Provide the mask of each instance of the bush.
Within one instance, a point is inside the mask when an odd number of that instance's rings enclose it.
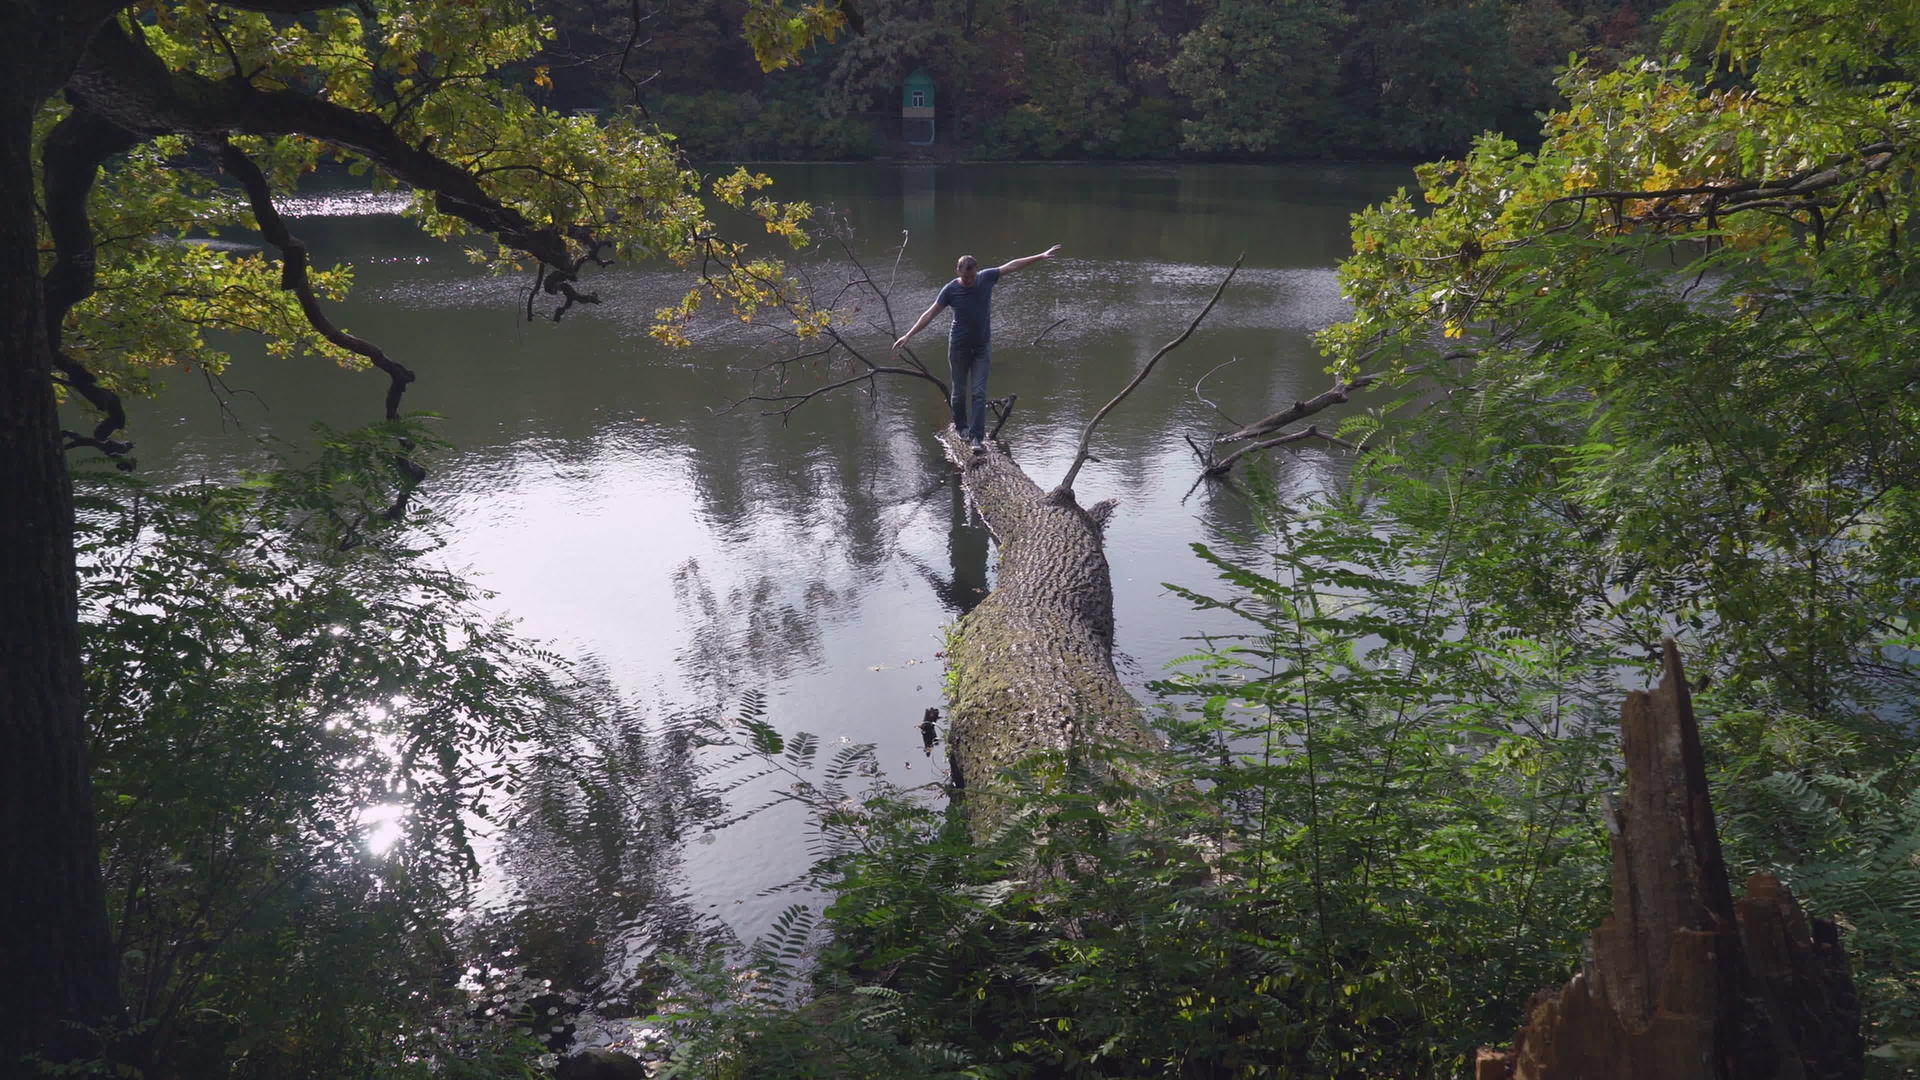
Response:
[[[754,138],[758,107],[753,95],[743,92],[708,91],[695,94],[663,95],[651,109],[662,130],[673,132],[682,151],[695,160],[742,160],[754,157]]]
[[[472,587],[425,561],[435,543],[416,512],[398,526],[384,521],[407,482],[390,457],[395,435],[429,444],[418,424],[323,436],[310,463],[252,476],[239,484],[163,489],[119,473],[80,477],[83,630],[103,866],[131,1028],[121,1051],[148,1075],[257,1077],[423,1076],[457,1066],[462,1075],[522,1075],[542,1049],[507,1027],[471,1022],[469,995],[459,987],[454,919],[478,869],[467,830],[511,772],[497,763],[551,696],[544,658],[476,609]]]
[[[1180,156],[1182,107],[1170,98],[1151,98],[1134,106],[1123,115],[1120,132],[1110,151],[1112,157],[1123,159],[1171,159]]]
[[[653,111],[663,130],[675,132],[682,150],[694,160],[852,160],[872,158],[882,152],[881,142],[870,121],[855,115],[827,116],[808,103],[775,97],[768,101],[747,92],[712,91],[696,94],[663,96]]]
[[[980,125],[976,154],[990,160],[1047,159],[1057,157],[1067,144],[1069,138],[1040,107],[1030,102],[1014,107],[1003,116],[987,120]]]

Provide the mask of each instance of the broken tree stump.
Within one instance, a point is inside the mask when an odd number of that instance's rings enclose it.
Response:
[[[1562,989],[1542,991],[1530,999],[1511,1051],[1480,1051],[1475,1080],[1854,1080],[1865,1072],[1858,1006],[1836,928],[1823,920],[1808,921],[1786,887],[1768,874],[1753,875],[1742,900],[1733,900],[1709,799],[1699,736],[1676,645],[1665,643],[1663,680],[1655,691],[1629,693],[1621,713],[1627,780],[1624,803],[1613,812],[1612,913],[1591,936],[1582,968]]]

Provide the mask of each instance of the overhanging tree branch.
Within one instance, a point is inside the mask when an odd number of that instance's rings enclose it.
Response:
[[[281,288],[294,293],[309,324],[329,342],[363,357],[389,377],[390,383],[385,404],[385,418],[391,420],[399,418],[399,403],[408,385],[416,379],[414,372],[390,358],[376,345],[337,327],[321,307],[308,274],[310,260],[306,244],[290,232],[274,204],[267,178],[250,158],[223,139],[215,145],[223,169],[238,182],[246,194],[261,235],[282,252]]]
[[[112,22],[101,27],[66,83],[73,111],[52,129],[43,148],[45,200],[56,260],[45,276],[47,329],[59,378],[103,416],[90,435],[67,432],[67,447],[95,446],[118,458],[131,446],[111,438],[126,425],[120,400],[59,346],[65,315],[95,290],[95,244],[85,206],[99,169],[108,158],[148,138],[169,134],[192,134],[220,148],[223,163],[246,190],[258,224],[283,254],[283,287],[295,293],[310,323],[333,343],[365,357],[390,377],[386,416],[397,417],[399,398],[414,375],[372,344],[337,329],[319,307],[308,280],[306,250],[275,212],[263,174],[226,141],[229,134],[306,135],[361,154],[404,182],[435,194],[438,208],[532,256],[544,266],[536,288],[563,299],[552,315],[557,320],[576,303],[596,303],[597,296],[574,285],[585,263],[608,264],[599,254],[606,246],[583,227],[541,227],[487,193],[474,174],[420,146],[411,145],[385,120],[293,91],[259,89],[240,78],[213,80],[188,72],[169,71],[147,47]],[[232,4],[250,10],[289,14],[344,5],[310,2]],[[412,477],[418,467],[403,457],[403,469]]]
[[[1882,140],[1786,177],[1771,179],[1732,179],[1654,190],[1599,190],[1574,193],[1551,200],[1547,204],[1600,202],[1612,203],[1617,224],[1673,226],[1705,221],[1716,224],[1720,218],[1746,211],[1816,214],[1841,205],[1837,190],[1871,175],[1888,170],[1905,146]],[[1650,209],[1629,214],[1626,209],[1627,203],[1652,203]]]
[[[291,233],[275,206],[266,177],[252,160],[225,140],[215,143],[223,169],[243,187],[262,236],[280,250],[282,257],[281,288],[294,293],[309,324],[327,340],[366,359],[391,379],[385,402],[385,418],[390,421],[398,419],[401,397],[416,377],[410,369],[391,359],[377,346],[335,326],[320,305],[308,275],[309,257],[305,244]],[[426,478],[426,470],[410,457],[411,442],[401,437],[399,450],[389,457],[403,478],[398,494],[383,515],[389,522],[400,519],[417,485]]]
[[[235,134],[267,136],[302,135],[360,154],[405,184],[434,194],[438,211],[460,219],[551,267],[544,290],[574,302],[593,302],[591,295],[573,291],[570,284],[582,263],[579,247],[593,255],[599,245],[581,228],[539,226],[488,193],[473,173],[423,147],[410,144],[382,118],[293,91],[261,89],[237,80],[211,80],[192,73],[169,71],[152,51],[111,23],[100,30],[69,81],[69,94],[112,123],[138,135],[184,134],[220,138]]]

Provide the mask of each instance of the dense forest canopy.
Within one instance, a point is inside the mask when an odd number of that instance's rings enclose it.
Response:
[[[658,1007],[664,1070],[687,1076],[1451,1076],[1478,1044],[1507,1038],[1530,991],[1565,978],[1599,909],[1617,698],[1669,636],[1688,654],[1731,866],[1774,871],[1843,932],[1864,1007],[1868,1062],[1890,1078],[1920,1063],[1920,650],[1913,552],[1920,549],[1920,299],[1912,109],[1920,72],[1920,8],[1856,0],[1690,0],[1660,13],[1630,4],[1108,3],[535,5],[504,0],[46,0],[0,15],[0,708],[10,746],[0,758],[0,971],[34,973],[0,989],[0,1059],[147,1076],[527,1075],[549,1053],[530,1018],[577,1004],[530,972],[469,968],[454,913],[473,883],[472,822],[586,812],[581,880],[617,883],[635,813],[674,814],[584,760],[506,809],[511,757],[627,753],[692,792],[703,743],[796,781],[777,796],[814,812],[824,914],[797,907],[748,951],[686,952],[648,993],[594,1003],[630,1016]],[[863,156],[879,150],[866,120],[916,67],[933,73],[963,146],[984,156],[1430,155],[1419,190],[1360,213],[1341,279],[1353,314],[1319,338],[1336,374],[1377,388],[1340,432],[1363,448],[1350,486],[1290,505],[1253,483],[1267,557],[1254,567],[1200,551],[1220,580],[1183,594],[1245,618],[1244,637],[1213,640],[1162,684],[1172,784],[1130,787],[1093,746],[1014,770],[1024,798],[988,836],[970,836],[932,795],[880,784],[864,752],[782,732],[751,697],[738,724],[689,723],[657,757],[613,744],[607,702],[569,692],[563,663],[478,615],[406,498],[436,447],[400,406],[414,370],[327,318],[347,273],[317,266],[274,204],[304,172],[333,161],[418,193],[410,213],[435,234],[471,236],[477,261],[530,271],[528,311],[555,318],[586,302],[599,261],[664,257],[687,265],[690,291],[658,336],[713,300],[814,333],[822,313],[788,308],[782,269],[716,234],[709,205],[744,209],[775,242],[805,242],[806,208],[775,203],[750,173],[703,179],[683,155]],[[322,434],[308,461],[227,485],[163,492],[119,476],[127,402],[171,366],[219,371],[217,328],[264,334],[274,363],[308,356],[374,368],[367,431]],[[409,807],[393,858],[367,857],[367,810]],[[241,230],[266,242],[258,254],[187,242]],[[87,431],[62,431],[56,394],[87,415]],[[93,462],[75,514],[69,455]]]
[[[551,7],[557,35],[548,52],[553,102],[563,108],[614,107],[640,100],[696,158],[857,158],[892,152],[902,84],[917,69],[935,79],[941,137],[965,156],[985,158],[1412,158],[1455,152],[1482,130],[1531,133],[1535,115],[1555,104],[1554,73],[1577,53],[1606,66],[1649,48],[1656,35],[1651,0],[1492,0],[1464,3],[1411,0],[1205,0],[1165,4],[1136,0],[973,0],[959,5],[903,0],[853,4],[861,29],[814,48],[796,65],[764,73],[737,33],[742,5],[735,0],[688,0],[647,6],[637,44],[626,0],[581,0]]]

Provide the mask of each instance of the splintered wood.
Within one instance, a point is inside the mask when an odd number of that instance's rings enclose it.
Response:
[[[1656,691],[1629,693],[1621,712],[1627,791],[1612,823],[1612,913],[1590,938],[1582,968],[1562,989],[1540,991],[1529,1002],[1511,1051],[1480,1050],[1475,1080],[1841,1080],[1864,1075],[1864,1054],[1857,1003],[1837,933],[1831,923],[1806,919],[1788,889],[1768,874],[1755,874],[1738,902],[1731,894],[1708,793],[1699,736],[1677,650],[1671,640],[1665,645],[1664,676]]]

